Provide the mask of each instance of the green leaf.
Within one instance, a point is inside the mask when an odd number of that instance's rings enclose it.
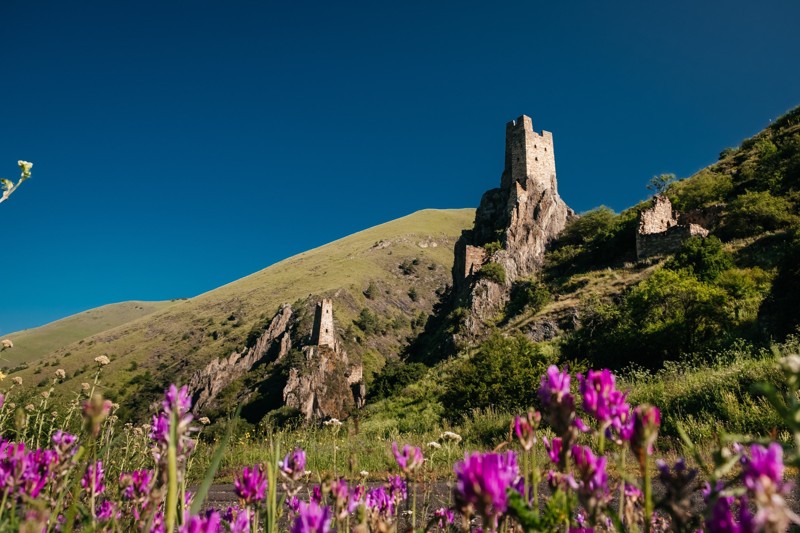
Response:
[[[535,512],[516,490],[510,488],[507,489],[508,503],[508,511],[511,516],[515,518],[526,532],[535,531],[542,531],[541,523]]]
[[[0,179],[0,184],[2,184],[2,188],[5,190],[11,190],[14,186],[13,182],[7,179]]]

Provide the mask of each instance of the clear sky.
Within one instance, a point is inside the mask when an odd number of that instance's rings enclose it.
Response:
[[[476,206],[483,191],[498,185],[503,163],[504,123],[522,114],[532,115],[535,129],[553,131],[561,196],[578,212],[604,203],[618,211],[646,197],[645,182],[656,173],[673,172],[683,177],[714,161],[721,148],[736,144],[800,102],[799,1],[695,1],[442,2],[90,1],[2,0],[0,8],[0,177],[16,177],[18,158],[34,161],[33,178],[0,207],[2,285],[0,289],[0,333],[26,328],[101,304],[132,299],[158,300],[197,295],[265,267],[278,260],[370,226],[422,209]]]

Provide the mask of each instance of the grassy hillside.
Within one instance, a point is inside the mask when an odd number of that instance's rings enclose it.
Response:
[[[45,325],[2,336],[14,342],[15,348],[3,353],[2,367],[8,368],[35,361],[51,352],[69,344],[127,323],[172,305],[174,301],[153,302],[137,301],[130,301],[106,305],[85,311]]]
[[[367,374],[379,370],[386,358],[398,354],[420,319],[430,313],[442,289],[450,282],[454,243],[461,231],[473,222],[474,210],[425,210],[360,232],[282,261],[263,270],[204,294],[182,301],[138,319],[59,347],[38,360],[28,368],[15,372],[33,392],[49,386],[55,369],[64,368],[68,379],[56,386],[56,394],[77,390],[82,382],[91,381],[96,373],[95,357],[107,355],[112,361],[102,372],[107,394],[140,414],[170,381],[182,381],[210,360],[243,348],[251,333],[261,331],[282,303],[291,303],[297,307],[307,307],[322,296],[333,298],[336,326],[344,334],[348,352],[363,359]],[[353,324],[365,308],[380,318],[375,330],[363,331]],[[25,344],[20,340],[14,350],[23,349]]]
[[[703,218],[711,237],[690,240],[673,256],[636,261],[635,238],[638,212],[648,204],[644,202],[617,214],[602,206],[571,222],[546,254],[544,272],[512,289],[512,303],[495,319],[493,334],[468,346],[459,346],[457,352],[417,358],[432,367],[404,374],[391,369],[397,385],[366,410],[371,417],[361,425],[391,431],[425,432],[443,422],[458,423],[466,419],[486,426],[489,437],[503,435],[502,416],[536,404],[536,381],[548,364],[567,365],[575,372],[590,368],[610,367],[618,373],[634,401],[648,401],[664,408],[665,434],[675,438],[679,422],[697,439],[708,440],[721,431],[762,433],[783,429],[752,388],[758,381],[776,381],[776,353],[797,353],[800,288],[800,111],[797,107],[736,148],[723,150],[718,162],[683,180],[665,180],[665,193],[679,212]],[[459,309],[443,309],[443,329],[431,334],[446,335],[459,331]]]

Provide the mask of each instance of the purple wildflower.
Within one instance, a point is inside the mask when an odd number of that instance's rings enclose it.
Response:
[[[298,514],[291,529],[291,533],[329,533],[331,530],[331,510],[327,507],[320,507],[317,503],[313,502],[307,503],[301,501]]]
[[[719,497],[716,501],[713,507],[710,515],[705,524],[707,533],[748,533],[756,530],[755,524],[748,508],[746,500],[739,502],[739,506],[738,521],[732,509],[732,505],[735,501],[734,497],[729,496],[727,497]]]
[[[616,389],[614,376],[607,368],[599,371],[590,370],[585,378],[582,374],[578,374],[579,390],[583,399],[582,408],[599,422],[603,428],[615,428],[619,434],[627,433],[627,425],[630,418],[630,407],[626,402],[627,394]]]
[[[104,500],[96,509],[96,517],[100,522],[111,520],[116,514],[118,515],[116,507],[112,502],[108,500]]]
[[[753,492],[763,491],[769,485],[781,485],[783,482],[783,473],[784,469],[783,458],[783,449],[779,444],[773,442],[766,448],[757,444],[752,446],[750,450],[751,454],[751,459],[743,458],[743,480],[746,487]]]
[[[400,476],[389,476],[388,481],[388,486],[387,486],[389,495],[397,502],[403,501],[407,499],[407,486],[405,480]]]
[[[513,485],[519,473],[515,452],[510,451],[503,454],[493,453],[480,453],[466,454],[464,461],[457,463],[454,468],[457,479],[454,495],[456,502],[463,508],[474,508],[484,519],[491,529],[496,529],[498,516],[507,510],[507,489]]]
[[[137,500],[146,497],[150,491],[150,484],[153,478],[153,472],[149,470],[138,470],[127,473],[120,474],[120,485],[122,488],[122,495],[125,500]]]
[[[342,478],[332,481],[330,485],[331,496],[338,508],[342,506],[349,500],[349,488],[346,480]]]
[[[73,446],[77,441],[77,437],[71,434],[59,429],[52,435],[52,441],[59,456],[64,456]]]
[[[261,466],[257,465],[252,468],[246,467],[243,468],[241,476],[237,476],[234,482],[234,486],[237,496],[247,504],[252,504],[264,500],[267,487],[267,478]]]
[[[287,454],[283,460],[278,463],[282,474],[286,477],[294,481],[296,481],[303,477],[305,473],[306,461],[306,455],[303,449],[297,447],[293,452]]]
[[[392,446],[392,450],[398,465],[404,473],[409,474],[420,466],[421,466],[424,460],[421,448],[404,445],[402,452],[399,450],[397,442],[393,442]]]
[[[394,514],[394,508],[395,502],[393,497],[388,493],[384,487],[379,487],[366,493],[365,503],[366,507],[383,517],[388,518]]]
[[[103,466],[102,461],[98,461],[94,464],[89,464],[83,478],[81,481],[81,486],[93,494],[100,494],[105,491]]]
[[[630,443],[634,454],[641,464],[644,460],[645,454],[649,455],[653,453],[653,446],[656,440],[661,421],[659,408],[645,404],[635,408],[633,419],[633,429]]]
[[[453,524],[455,518],[454,511],[449,508],[444,507],[437,509],[434,513],[434,517],[438,519],[437,525],[439,529],[447,529],[449,525]]]
[[[579,481],[577,493],[582,504],[595,516],[597,509],[603,505],[608,498],[608,478],[606,470],[606,458],[602,456],[595,456],[589,447],[576,445],[572,447],[571,453],[574,460]]]
[[[547,437],[543,437],[543,441],[549,458],[555,465],[560,463],[562,447],[562,439],[558,437],[553,438],[551,442]]]
[[[514,422],[514,432],[524,450],[528,451],[532,448],[536,441],[536,432],[541,420],[541,414],[537,411],[529,411],[525,417],[517,416]]]
[[[217,533],[220,531],[221,517],[218,511],[212,510],[204,516],[190,516],[184,525],[180,529],[180,533]]]
[[[573,400],[570,391],[570,374],[566,371],[560,371],[555,365],[551,365],[547,370],[546,374],[542,376],[538,393],[543,405],[550,408],[565,401],[565,399]]]

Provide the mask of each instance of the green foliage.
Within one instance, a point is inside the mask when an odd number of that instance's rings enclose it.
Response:
[[[507,317],[512,317],[517,315],[526,310],[532,313],[536,313],[544,307],[551,299],[551,294],[547,287],[537,279],[526,279],[515,282],[512,286],[509,301],[506,308],[506,313]]]
[[[371,300],[375,299],[379,293],[378,289],[374,282],[371,281],[366,289],[363,293],[365,297]]]
[[[737,237],[743,237],[760,234],[766,231],[774,231],[786,227],[796,220],[796,216],[792,214],[794,207],[790,201],[785,198],[773,196],[769,191],[748,192],[739,196],[730,203],[726,214],[724,227],[727,234]]]
[[[722,150],[719,155],[719,160],[727,159],[728,158],[732,156],[738,152],[738,149],[734,147],[729,147]]]
[[[667,190],[667,194],[676,210],[683,212],[725,201],[733,189],[733,182],[730,175],[716,172],[709,169],[704,169],[690,178],[672,183]]]
[[[503,244],[499,241],[494,241],[486,244],[484,247],[487,257],[491,257],[498,252],[503,249]]]
[[[418,301],[418,293],[415,287],[413,287],[409,289],[408,293],[407,293],[410,299],[414,302]]]
[[[399,390],[423,377],[427,371],[427,367],[422,363],[393,360],[386,364],[380,373],[375,376],[369,389],[369,400],[373,401],[389,397]]]
[[[666,191],[669,186],[677,179],[675,174],[668,173],[652,177],[649,181],[647,185],[647,189],[651,191],[655,194],[660,194]]]
[[[535,404],[536,398],[537,383],[551,361],[544,355],[539,347],[522,335],[507,337],[495,332],[481,344],[476,354],[456,367],[447,381],[447,391],[443,398],[443,403],[448,409],[451,416],[468,412],[474,409],[485,409],[491,407],[502,410],[523,409]]]
[[[759,321],[773,334],[781,337],[793,332],[800,327],[800,313],[798,313],[798,302],[800,302],[800,235],[794,235],[780,264],[770,291],[759,310]]]
[[[504,284],[506,279],[506,275],[504,267],[498,263],[494,262],[488,262],[479,270],[478,274],[479,278],[488,280],[500,284]]]
[[[375,335],[383,332],[384,328],[383,321],[373,312],[367,308],[363,308],[360,313],[357,319],[352,322],[367,335]]]
[[[713,282],[725,270],[729,269],[733,264],[733,260],[731,254],[725,250],[719,238],[712,236],[705,238],[696,236],[687,240],[679,251],[667,263],[665,267],[674,270],[686,269],[695,275],[700,281]]]
[[[758,267],[751,268],[731,268],[721,273],[716,280],[716,285],[726,291],[730,297],[730,303],[733,307],[734,317],[737,322],[744,319],[749,319],[755,316],[761,303],[770,290],[773,275]]]
[[[589,270],[620,263],[635,259],[635,231],[638,208],[631,208],[616,216],[611,209],[601,206],[571,220],[545,255],[545,275],[551,279],[581,271]]]
[[[602,239],[613,231],[616,223],[617,216],[612,209],[605,206],[601,206],[586,212],[575,219],[568,223],[559,238],[560,244],[586,245]]]
[[[729,298],[726,292],[717,286],[700,281],[687,270],[660,269],[637,285],[617,303],[594,299],[585,303],[582,312],[582,327],[567,339],[564,349],[569,356],[590,358],[595,364],[618,368],[633,362],[649,368],[658,368],[667,360],[676,359],[682,354],[698,351],[716,345],[733,325],[727,313]]]

